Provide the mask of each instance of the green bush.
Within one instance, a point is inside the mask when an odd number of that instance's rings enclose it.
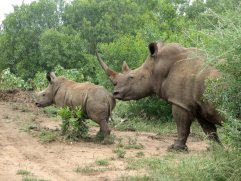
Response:
[[[203,30],[202,34],[208,36],[208,41],[204,41],[204,45],[206,50],[208,51],[210,55],[208,63],[210,63],[217,67],[220,71],[222,75],[219,79],[207,82],[207,89],[205,94],[206,98],[213,101],[217,107],[219,111],[223,114],[225,118],[224,127],[227,142],[233,144],[234,146],[241,147],[241,98],[241,73],[240,69],[241,65],[241,46],[240,42],[241,38],[241,16],[238,15],[241,13],[241,3],[238,3],[233,11],[226,11],[222,14],[216,14],[211,11],[210,16],[214,16],[217,20],[217,24],[212,31],[208,30]]]
[[[73,109],[68,108],[70,107],[63,107],[65,108],[61,108],[58,113],[61,117],[62,119],[61,130],[62,134],[64,137],[66,139],[74,141],[78,141],[80,138],[84,138],[88,133],[88,126],[87,126],[85,113],[82,111],[80,107],[76,107]]]
[[[15,88],[19,89],[23,89],[27,90],[32,88],[30,82],[27,81],[27,82],[22,79],[21,78],[16,76],[12,73],[11,73],[9,68],[4,70],[1,73],[0,84],[0,88],[3,89],[17,89]]]

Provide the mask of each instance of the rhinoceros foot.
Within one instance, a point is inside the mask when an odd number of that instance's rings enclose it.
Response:
[[[114,143],[114,139],[115,139],[112,135],[109,135],[105,136],[105,137],[102,143],[103,144],[107,145],[112,144]]]
[[[168,147],[168,151],[186,151],[187,152],[188,151],[188,147],[186,145],[174,143],[175,144],[173,144]]]

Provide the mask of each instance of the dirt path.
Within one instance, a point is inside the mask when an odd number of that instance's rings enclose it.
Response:
[[[146,170],[136,171],[126,169],[127,161],[138,157],[135,155],[139,152],[143,152],[145,157],[153,157],[167,154],[166,148],[173,142],[174,137],[157,137],[157,135],[153,133],[139,132],[123,132],[112,130],[112,133],[116,135],[117,138],[123,139],[123,143],[126,144],[130,138],[136,138],[138,143],[142,144],[144,148],[140,150],[136,149],[130,149],[126,150],[125,158],[118,158],[116,153],[112,151],[117,148],[118,143],[110,145],[105,145],[82,141],[70,144],[71,143],[56,142],[45,144],[41,144],[38,138],[33,136],[28,133],[20,130],[24,124],[24,123],[35,122],[39,123],[42,127],[49,127],[51,128],[58,127],[59,123],[56,119],[47,117],[47,116],[41,113],[36,113],[36,110],[26,111],[24,104],[11,103],[7,102],[0,102],[0,180],[9,181],[13,181],[22,180],[23,176],[17,174],[17,170],[26,170],[32,173],[38,178],[55,181],[70,180],[70,181],[85,180],[118,180],[123,176],[140,175],[144,175]],[[206,150],[207,143],[190,137],[188,144],[191,153],[195,153]],[[96,164],[96,160],[108,160],[109,165],[105,166],[100,166]],[[86,168],[86,170],[82,172],[77,172],[75,171],[77,167]],[[91,135],[96,134],[97,128],[90,129]]]

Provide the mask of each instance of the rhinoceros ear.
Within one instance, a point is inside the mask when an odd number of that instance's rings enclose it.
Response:
[[[56,76],[54,72],[48,72],[46,75],[46,77],[49,82],[49,83],[53,83],[56,78]]]
[[[127,61],[124,61],[122,67],[122,72],[125,73],[129,72],[130,70],[130,69],[127,63],[125,62]]]
[[[157,43],[150,43],[148,47],[149,47],[150,55],[153,57],[157,54],[158,50],[158,48]]]

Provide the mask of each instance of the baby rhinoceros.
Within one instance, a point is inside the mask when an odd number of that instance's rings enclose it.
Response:
[[[36,102],[35,104],[39,107],[45,107],[55,103],[58,107],[69,106],[71,109],[77,106],[81,106],[82,110],[84,110],[88,118],[91,119],[100,125],[100,130],[104,135],[104,142],[107,143],[110,135],[110,130],[107,123],[111,114],[111,112],[115,106],[115,100],[113,97],[104,87],[87,82],[83,83],[78,83],[67,79],[61,76],[60,77],[56,77],[55,73],[51,72],[46,75],[49,82],[48,87],[44,90],[40,92],[36,93]]]

